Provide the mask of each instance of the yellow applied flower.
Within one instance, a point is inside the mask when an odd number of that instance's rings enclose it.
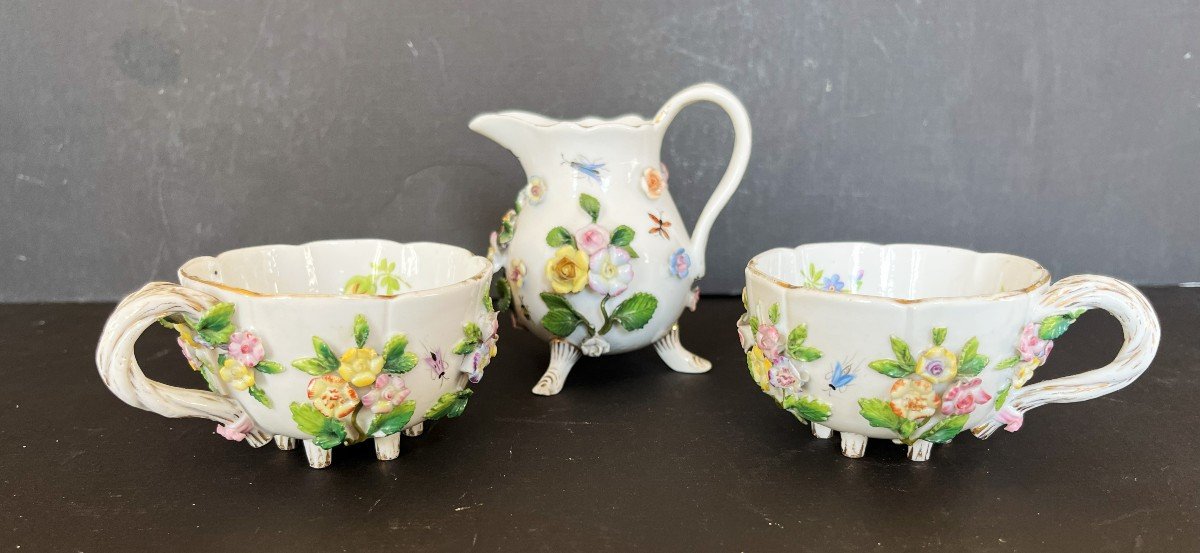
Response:
[[[768,374],[772,364],[763,352],[758,346],[754,346],[747,354],[747,364],[752,376],[764,392],[768,390],[769,384],[769,378]]]
[[[547,262],[546,269],[547,277],[554,292],[559,294],[576,293],[583,289],[588,280],[588,258],[585,253],[571,246],[562,246],[557,250],[552,258]]]
[[[230,386],[237,390],[242,391],[246,390],[255,384],[255,378],[254,371],[232,358],[227,358],[222,366],[219,370],[219,375],[222,380],[230,384]]]
[[[1038,360],[1034,358],[1034,360],[1023,362],[1018,365],[1013,378],[1012,384],[1014,388],[1020,388],[1025,384],[1033,377],[1035,369],[1037,369],[1040,365]]]
[[[954,353],[940,346],[936,346],[928,349],[919,356],[916,362],[915,373],[932,383],[941,383],[950,381],[957,376],[958,366],[958,359]]]
[[[351,348],[341,356],[338,374],[345,380],[358,387],[363,387],[372,385],[384,366],[384,359],[371,348]]]

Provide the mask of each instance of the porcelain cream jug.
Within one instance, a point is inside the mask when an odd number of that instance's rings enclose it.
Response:
[[[625,352],[652,344],[669,367],[679,372],[700,373],[709,370],[711,363],[688,352],[680,344],[676,322],[685,307],[694,308],[699,294],[694,282],[705,274],[705,249],[713,222],[739,185],[749,159],[751,136],[749,117],[739,100],[725,88],[706,83],[687,88],[670,99],[652,120],[630,115],[609,119],[587,118],[575,121],[558,121],[527,112],[512,111],[479,115],[468,126],[515,153],[527,175],[527,184],[493,236],[489,255],[498,269],[503,268],[501,303],[510,303],[516,320],[552,345],[549,367],[532,391],[538,395],[558,394],[579,355],[597,356]],[[659,158],[665,131],[683,107],[699,101],[714,102],[733,119],[733,154],[725,172],[698,219],[692,236],[686,231],[671,195],[667,170]]]
[[[329,466],[333,447],[373,439],[379,460],[397,457],[401,434],[417,436],[427,421],[460,416],[471,393],[468,383],[478,382],[495,351],[497,320],[487,294],[493,271],[488,261],[463,249],[435,243],[401,243],[379,240],[331,240],[296,246],[278,245],[246,248],[190,260],[178,270],[179,284],[154,282],[125,298],[106,322],[95,357],[102,379],[112,392],[128,404],[169,417],[200,417],[218,422],[218,435],[260,447],[273,436],[280,449],[290,449],[301,439],[310,465],[317,469]],[[183,389],[154,382],[142,374],[132,348],[144,329],[158,322],[179,333],[178,344],[190,367],[208,382],[208,390]]]
[[[1032,260],[1005,254],[981,253],[955,248],[910,244],[825,243],[767,251],[752,259],[746,269],[745,314],[737,324],[751,377],[762,390],[823,439],[840,431],[842,452],[849,457],[862,457],[869,437],[907,444],[910,460],[927,461],[933,444],[945,444],[966,429],[985,439],[1001,426],[1012,432],[1021,427],[1026,412],[1043,404],[1085,401],[1119,390],[1140,376],[1154,358],[1160,339],[1160,325],[1148,300],[1129,284],[1104,276],[1076,275],[1051,283],[1049,272]],[[1109,365],[1074,375],[1034,381],[1035,371],[1045,363],[1057,340],[1087,308],[1110,311],[1122,325],[1125,343]]]

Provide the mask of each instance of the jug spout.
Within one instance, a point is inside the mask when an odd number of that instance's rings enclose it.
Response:
[[[480,114],[470,121],[468,127],[472,130],[489,138],[520,157],[535,137],[536,129],[553,124],[553,121],[532,113],[517,111],[500,112]]]

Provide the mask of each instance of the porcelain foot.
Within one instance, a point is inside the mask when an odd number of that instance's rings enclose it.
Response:
[[[927,461],[930,457],[932,447],[932,443],[924,440],[916,440],[913,444],[908,447],[908,460],[919,462]]]
[[[395,459],[399,456],[401,436],[400,432],[386,436],[374,438],[374,442],[377,459],[387,461]]]
[[[424,423],[419,423],[404,430],[403,435],[407,437],[415,437],[419,436],[423,433],[424,429]]]
[[[320,447],[315,444],[310,440],[303,440],[303,444],[306,456],[310,467],[319,469],[328,467],[331,463],[331,450],[327,450]]]
[[[279,450],[288,451],[295,449],[295,439],[290,437],[279,435],[274,436],[274,443]]]
[[[546,396],[554,395],[560,392],[570,371],[581,355],[580,350],[568,342],[556,339],[551,341],[551,358],[547,370],[532,390],[534,394]]]
[[[860,458],[864,456],[868,438],[863,435],[845,432],[841,432],[841,445],[842,453],[845,457],[852,458]]]
[[[709,371],[712,367],[711,362],[700,357],[685,349],[680,342],[678,324],[674,324],[668,334],[654,343],[654,348],[664,362],[674,371],[684,373],[703,373]]]
[[[811,430],[813,435],[817,438],[823,439],[827,439],[831,437],[832,430],[828,427],[815,422],[811,424]]]
[[[270,442],[270,435],[264,435],[260,433],[248,433],[245,440],[247,444],[254,448],[259,448]]]

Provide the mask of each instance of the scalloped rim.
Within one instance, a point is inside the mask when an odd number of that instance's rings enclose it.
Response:
[[[600,128],[613,128],[636,129],[652,125],[657,121],[647,119],[639,115],[630,113],[608,119],[593,116],[589,116],[576,120],[555,120],[536,113],[520,110],[505,111],[481,114],[481,116],[486,115],[500,116],[519,120],[523,123],[540,128],[571,127],[578,129],[585,130]]]
[[[747,265],[745,271],[785,289],[840,298],[850,301],[870,301],[903,305],[907,305],[969,301],[990,301],[1026,295],[1050,283],[1051,275],[1041,264],[1029,258],[998,252],[980,252],[964,248],[927,244],[903,243],[882,244],[867,242],[821,242],[804,244],[791,248],[779,247],[759,253],[752,258]],[[991,294],[955,296],[937,296],[913,299],[897,298],[867,294],[846,294],[805,287],[783,281],[769,274],[757,266],[757,262],[764,256],[781,251],[797,251],[818,246],[833,246],[852,247],[867,246],[885,249],[897,247],[930,248],[965,252],[975,256],[990,255],[1000,255],[1027,262],[1032,266],[1037,277],[1034,283],[1022,289]]]
[[[389,300],[406,297],[417,297],[434,295],[490,277],[493,265],[487,259],[461,247],[435,242],[424,241],[414,242],[399,242],[383,239],[329,239],[296,244],[270,244],[240,248],[225,251],[213,256],[201,256],[190,259],[181,265],[178,271],[179,277],[210,286],[225,291],[245,296],[259,298],[326,298],[344,300]],[[465,252],[475,259],[481,260],[484,264],[481,270],[469,277],[436,287],[387,295],[356,295],[309,293],[265,293],[247,289],[195,276],[186,270],[191,264],[209,259],[216,261],[223,255],[231,253],[270,248],[308,248],[315,245],[332,244],[357,244],[368,243],[407,246],[426,245]]]

